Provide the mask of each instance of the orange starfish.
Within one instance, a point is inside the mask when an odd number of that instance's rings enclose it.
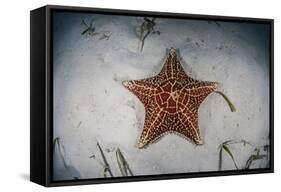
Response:
[[[138,97],[145,107],[145,118],[144,127],[138,143],[138,147],[142,148],[167,133],[175,133],[185,137],[185,138],[189,139],[198,145],[203,144],[198,125],[198,110],[200,105],[206,97],[216,89],[218,84],[217,82],[199,81],[188,76],[181,65],[174,48],[171,48],[163,67],[159,74],[153,77],[139,80],[133,80],[123,81],[124,86]]]

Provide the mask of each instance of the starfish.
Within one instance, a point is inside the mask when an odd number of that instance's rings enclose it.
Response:
[[[198,110],[200,105],[209,94],[216,90],[218,84],[217,82],[203,81],[196,80],[188,76],[185,72],[177,56],[176,49],[171,48],[165,61],[162,70],[156,76],[139,80],[131,80],[123,81],[123,85],[130,91],[137,96],[144,106],[145,110],[145,114],[144,127],[138,143],[138,147],[142,148],[158,139],[167,133],[175,133],[185,138],[190,140],[197,145],[202,145],[203,143],[200,134],[198,123]]]

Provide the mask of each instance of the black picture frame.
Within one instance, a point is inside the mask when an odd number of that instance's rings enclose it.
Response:
[[[30,63],[31,67],[30,86],[30,160],[30,180],[41,185],[51,187],[58,186],[87,184],[110,183],[155,180],[203,177],[235,175],[247,174],[270,173],[274,173],[274,19],[249,18],[241,17],[233,17],[206,15],[183,14],[179,13],[153,12],[129,10],[101,9],[97,8],[75,7],[49,5],[30,11]],[[246,170],[224,171],[172,174],[145,176],[121,177],[107,178],[89,179],[65,181],[52,181],[52,144],[53,100],[52,95],[53,95],[52,46],[52,11],[62,11],[119,15],[142,16],[183,19],[204,20],[210,21],[214,20],[219,21],[228,21],[252,23],[261,23],[270,25],[270,62],[269,72],[270,80],[270,103],[270,136],[270,167],[265,169],[252,169]]]

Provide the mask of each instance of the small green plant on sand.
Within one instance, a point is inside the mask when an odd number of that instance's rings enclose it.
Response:
[[[123,154],[119,148],[118,147],[115,153],[116,159],[121,176],[133,176],[133,173],[130,167]],[[98,160],[95,155],[90,156],[90,158],[93,158],[97,160],[103,167],[103,173],[104,177],[109,177],[107,176],[114,177],[114,175],[105,155],[104,152],[99,143],[97,143],[97,146],[102,159],[102,161]]]
[[[216,93],[222,96],[225,100],[229,106],[229,107],[232,112],[236,112],[236,109],[234,105],[226,95],[220,91],[213,91]]]
[[[97,30],[94,24],[94,19],[92,19],[88,24],[83,18],[82,23],[82,25],[86,26],[85,27],[81,33],[81,35],[88,36],[99,36],[98,40],[109,40],[109,39],[111,36],[111,32],[107,31],[97,31]]]
[[[62,145],[61,144],[61,138],[59,137],[57,137],[53,139],[53,155],[56,147],[57,146],[58,151],[58,155],[59,153],[63,162],[64,167],[65,167],[67,170],[68,166],[64,157],[63,154],[62,150],[64,150],[64,146]]]
[[[143,20],[142,24],[138,27],[136,29],[136,34],[138,38],[139,39],[141,44],[140,49],[140,51],[142,51],[144,46],[144,43],[147,37],[151,34],[156,34],[160,35],[160,31],[156,30],[155,29],[156,24],[155,19],[157,18],[152,18],[144,17]]]
[[[269,146],[267,145],[265,145],[257,147],[245,140],[228,140],[219,145],[218,149],[219,151],[219,158],[218,169],[221,170],[222,170],[223,158],[223,154],[227,154],[231,159],[234,165],[237,170],[246,169],[250,169],[251,166],[254,161],[266,158],[269,158]],[[250,154],[249,157],[244,166],[238,166],[234,156],[231,149],[231,146],[236,144],[243,144],[244,148],[246,146],[251,146],[253,149],[253,154]],[[262,149],[267,153],[263,154],[261,153],[261,149]]]

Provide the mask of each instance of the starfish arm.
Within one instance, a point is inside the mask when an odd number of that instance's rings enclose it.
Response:
[[[130,91],[136,95],[144,105],[148,104],[149,100],[151,94],[155,92],[156,88],[150,81],[152,80],[148,79],[142,79],[144,80],[139,80],[123,81],[123,85]]]
[[[185,112],[179,113],[177,116],[177,120],[174,125],[173,128],[173,130],[186,138],[191,140],[192,141],[196,144],[199,145],[203,144],[203,142],[200,135],[200,132],[198,124],[198,111],[194,112],[188,111],[190,110],[185,110]]]
[[[182,66],[179,59],[178,58],[176,52],[176,50],[172,48],[169,53],[168,56],[165,61],[164,65],[162,69],[158,75],[158,77],[162,82],[168,79],[177,79],[177,81],[184,83],[182,84],[198,83],[199,81],[192,78],[187,75],[186,74],[183,67]]]
[[[167,128],[164,124],[166,114],[159,108],[147,108],[146,111],[145,118],[144,127],[139,140],[138,145],[139,148],[142,148],[146,146],[150,143],[161,137],[166,130]]]
[[[180,77],[185,78],[186,76],[184,70],[180,63],[179,59],[178,59],[176,54],[176,50],[172,48],[169,53],[167,58],[166,59],[163,67],[159,74],[159,76],[160,76],[166,79],[169,79],[182,78]]]
[[[199,81],[199,82],[192,84],[188,84],[182,91],[188,95],[189,95],[190,98],[192,103],[197,103],[198,105],[198,107],[209,94],[216,90],[218,84],[217,82],[213,82]]]

